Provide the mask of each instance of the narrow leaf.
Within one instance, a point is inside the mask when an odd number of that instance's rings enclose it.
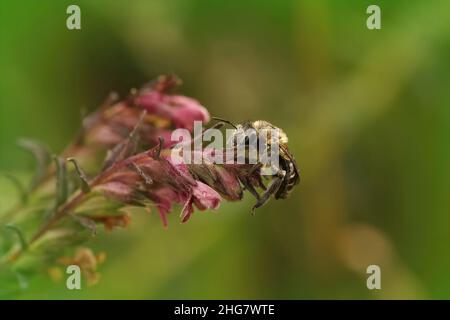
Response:
[[[28,245],[26,240],[21,229],[16,226],[12,224],[6,224],[4,227],[7,229],[12,231],[17,234],[18,237],[21,245],[22,249],[25,250],[28,248]]]
[[[47,167],[50,162],[51,157],[50,156],[49,149],[40,142],[28,139],[20,139],[18,142],[19,146],[25,149],[30,151],[34,156],[36,160],[37,164],[34,176],[29,187],[29,190],[33,190],[44,178],[46,174]]]
[[[78,176],[80,178],[81,184],[81,188],[83,192],[84,193],[88,193],[91,191],[86,175],[84,171],[79,164],[76,159],[72,158],[68,158],[67,161],[72,162],[74,166]]]
[[[57,207],[66,202],[68,195],[68,189],[67,170],[65,161],[62,158],[55,156],[53,158],[55,162],[56,166],[56,172],[57,176],[56,183],[56,207]]]

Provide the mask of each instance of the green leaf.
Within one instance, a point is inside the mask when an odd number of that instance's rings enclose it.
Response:
[[[34,155],[37,164],[36,168],[35,173],[29,187],[29,190],[32,190],[38,186],[42,181],[45,177],[47,169],[48,163],[49,165],[51,159],[49,150],[46,146],[39,142],[34,140],[28,139],[21,139],[18,141],[18,145],[25,149],[30,151]]]
[[[65,203],[68,197],[68,185],[67,170],[65,161],[61,157],[53,156],[56,166],[56,172],[57,176],[56,183],[56,207],[60,206],[61,204]]]
[[[28,246],[28,244],[23,233],[20,228],[12,224],[6,224],[4,227],[9,230],[13,231],[18,236],[22,249],[23,250],[27,250]]]
[[[20,196],[21,200],[21,201],[23,204],[27,203],[28,199],[28,192],[26,188],[18,178],[11,174],[7,173],[3,173],[4,176],[13,183],[17,190]]]
[[[72,162],[74,166],[78,176],[80,178],[81,184],[81,188],[83,192],[84,193],[88,193],[91,191],[86,175],[81,167],[78,163],[76,159],[72,158],[69,158],[66,160]]]

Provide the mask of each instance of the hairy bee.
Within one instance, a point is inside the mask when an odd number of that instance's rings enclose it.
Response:
[[[263,120],[249,121],[236,125],[226,120],[215,118],[217,120],[230,124],[236,129],[234,134],[233,139],[240,135],[244,134],[249,130],[253,130],[259,138],[259,132],[264,130],[269,133],[268,138],[264,142],[269,150],[275,143],[279,148],[278,155],[279,159],[278,164],[272,175],[272,181],[265,189],[262,195],[258,193],[249,181],[241,180],[244,186],[254,195],[257,200],[256,204],[253,206],[253,210],[260,207],[266,203],[273,194],[275,199],[284,199],[288,197],[294,186],[298,184],[300,179],[299,172],[296,162],[287,145],[288,138],[284,131],[268,122]],[[261,168],[271,165],[256,163],[255,168]],[[274,129],[278,133],[274,136],[269,136]],[[248,144],[248,137],[245,137],[245,143]],[[279,141],[274,141],[275,138]]]

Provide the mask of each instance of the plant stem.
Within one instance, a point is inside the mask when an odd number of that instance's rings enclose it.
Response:
[[[86,193],[78,192],[70,201],[61,206],[50,220],[44,225],[33,235],[28,244],[30,246],[38,240],[58,222],[63,218],[69,214],[78,205],[82,203],[85,198]],[[24,248],[15,249],[0,260],[0,265],[8,263],[12,263],[18,259],[24,252]]]
[[[87,194],[79,190],[65,203],[60,206],[55,213],[52,218],[43,225],[31,238],[28,244],[30,246],[38,240],[62,219],[67,216],[79,205],[85,200]],[[141,158],[148,156],[148,152],[143,152],[116,163],[93,179],[89,185],[91,189],[102,182],[111,174],[133,162]],[[0,259],[0,266],[6,264],[15,262],[24,252],[24,248],[13,248],[12,250]]]
[[[50,181],[55,175],[55,169],[52,163],[47,168],[46,172],[43,178],[38,183],[28,190],[28,194],[29,196],[33,194],[38,191],[41,187]],[[22,202],[18,202],[11,207],[11,208],[0,214],[0,224],[6,223],[18,212],[25,208],[26,203]],[[79,138],[74,142],[69,144],[63,152],[62,155],[63,158],[76,157],[77,153],[79,150],[79,142],[77,141]]]

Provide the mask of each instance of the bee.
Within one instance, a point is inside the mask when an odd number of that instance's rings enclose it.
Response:
[[[263,164],[259,161],[250,171],[264,168],[271,167],[273,172],[271,176],[272,180],[266,188],[262,185],[264,192],[260,195],[249,180],[241,177],[240,179],[246,189],[248,189],[255,197],[257,201],[253,207],[252,212],[256,209],[264,205],[270,198],[273,195],[275,199],[284,199],[289,196],[294,186],[298,184],[300,180],[299,170],[295,160],[288,148],[288,138],[284,131],[268,122],[263,120],[249,121],[236,125],[229,121],[219,118],[213,118],[236,128],[231,139],[236,139],[250,130],[256,134],[257,140],[261,137],[260,132],[265,131],[268,135],[264,142],[269,150],[273,144],[279,147],[278,158],[278,166],[274,168],[271,164]],[[249,142],[249,137],[246,136],[244,142],[248,146]],[[271,136],[271,132],[277,132],[275,136]]]

